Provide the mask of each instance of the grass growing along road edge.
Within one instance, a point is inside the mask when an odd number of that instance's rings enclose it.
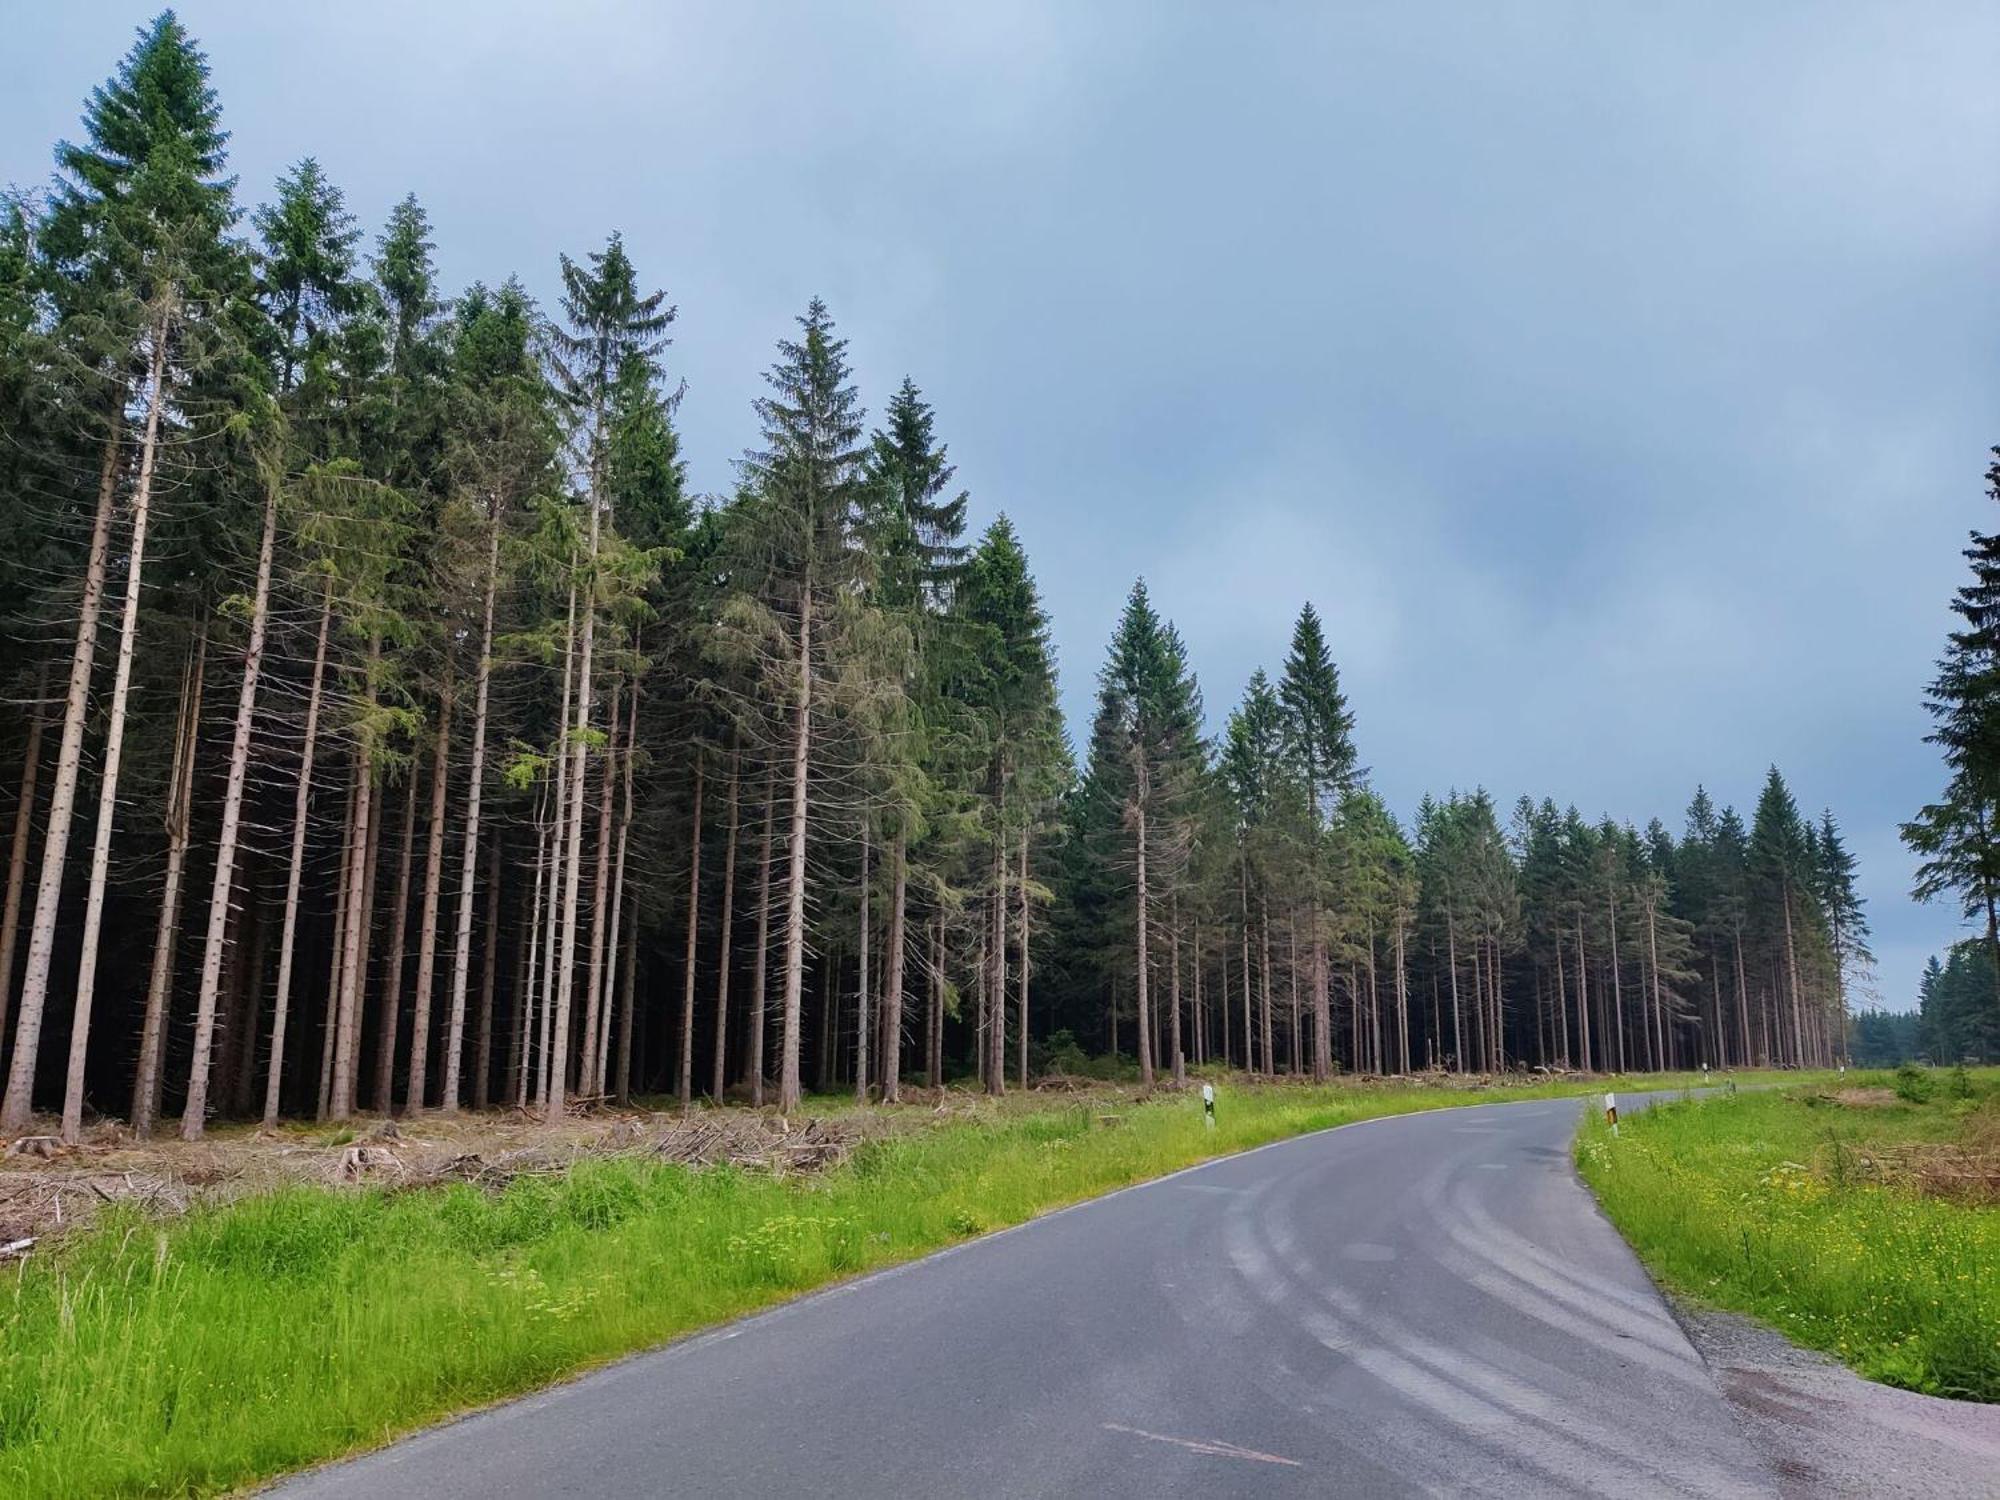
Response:
[[[1948,1073],[1931,1074],[1929,1099],[1898,1099],[1889,1074],[1855,1074],[1846,1080],[1857,1108],[1803,1087],[1658,1104],[1626,1121],[1615,1140],[1600,1119],[1590,1119],[1577,1141],[1578,1166],[1609,1216],[1659,1280],[1675,1292],[1771,1323],[1799,1343],[1828,1352],[1870,1378],[1930,1394],[2000,1402],[2000,1207],[1945,1199],[1879,1179],[1863,1169],[1881,1155],[1950,1140],[2000,1109],[2000,1069],[1969,1074],[1970,1096],[1953,1097]]]
[[[865,1142],[847,1163],[821,1175],[782,1179],[722,1167],[698,1171],[626,1157],[584,1161],[563,1177],[521,1177],[496,1194],[466,1184],[413,1191],[296,1187],[158,1222],[126,1209],[14,1271],[0,1305],[0,1492],[12,1496],[209,1494],[381,1443],[444,1416],[498,1400],[798,1294],[1210,1158],[1351,1121],[1434,1108],[1698,1082],[1676,1075],[1472,1089],[1359,1085],[1219,1087],[1217,1128],[1205,1129],[1196,1094],[1165,1094],[1127,1109],[1116,1129],[1098,1126],[1089,1100],[909,1130]]]

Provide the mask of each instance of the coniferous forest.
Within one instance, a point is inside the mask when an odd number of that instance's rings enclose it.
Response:
[[[88,103],[51,184],[9,196],[0,229],[0,750],[9,845],[0,933],[0,1133],[57,1110],[69,1138],[98,1114],[194,1139],[214,1120],[516,1106],[539,1112],[632,1093],[796,1106],[809,1089],[887,1100],[953,1078],[999,1091],[1116,1055],[1152,1084],[1205,1064],[1289,1074],[1829,1064],[1845,1055],[1848,1003],[1870,961],[1854,866],[1833,815],[1807,812],[1774,768],[1742,813],[1696,789],[1640,828],[1546,798],[1447,790],[1399,816],[1369,785],[1366,742],[1311,604],[1226,714],[1207,704],[1166,601],[1135,583],[1098,672],[1090,722],[1063,724],[1047,616],[1020,536],[948,457],[952,412],[933,410],[917,380],[865,394],[851,378],[846,330],[817,299],[771,336],[756,443],[726,494],[691,493],[678,429],[671,264],[643,264],[608,226],[580,226],[543,303],[520,280],[441,286],[429,218],[414,197],[365,227],[309,156],[253,203],[229,170],[227,122],[197,45],[169,12],[150,24]]]

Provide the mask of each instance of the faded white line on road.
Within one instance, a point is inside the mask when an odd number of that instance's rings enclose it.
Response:
[[[1104,1430],[1135,1436],[1149,1440],[1179,1446],[1195,1453],[1294,1467],[1302,1467],[1301,1463],[1287,1458],[1244,1448],[1218,1440],[1199,1440],[1160,1434],[1115,1423],[1102,1423]]]

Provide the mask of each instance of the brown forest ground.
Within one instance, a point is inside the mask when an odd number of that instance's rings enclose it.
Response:
[[[291,1185],[420,1187],[461,1180],[496,1187],[526,1173],[562,1172],[581,1158],[645,1155],[690,1165],[728,1163],[775,1172],[814,1171],[837,1163],[861,1139],[941,1123],[1083,1104],[1111,1114],[1144,1096],[1136,1085],[1051,1074],[995,1100],[963,1086],[906,1090],[901,1105],[859,1107],[844,1095],[810,1098],[807,1114],[787,1122],[772,1109],[735,1104],[681,1111],[671,1099],[635,1100],[632,1106],[584,1105],[554,1124],[521,1109],[404,1116],[360,1116],[343,1124],[287,1122],[270,1131],[251,1124],[217,1125],[200,1142],[186,1143],[170,1130],[141,1142],[116,1120],[91,1125],[78,1147],[62,1147],[44,1121],[0,1151],[0,1260],[90,1224],[108,1204],[135,1203],[148,1212],[173,1216],[198,1203],[225,1202]],[[1341,1079],[1340,1088],[1432,1086],[1447,1091],[1486,1092],[1549,1081],[1548,1077],[1430,1074],[1415,1078]],[[1233,1075],[1234,1086],[1285,1089],[1311,1086],[1301,1079],[1252,1080]]]

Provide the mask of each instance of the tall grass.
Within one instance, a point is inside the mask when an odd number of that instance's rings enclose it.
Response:
[[[626,1158],[586,1162],[561,1178],[522,1178],[496,1194],[466,1185],[412,1191],[291,1189],[159,1223],[126,1211],[0,1280],[0,1496],[202,1495],[382,1442],[409,1429],[848,1276],[1210,1157],[1370,1116],[1467,1103],[1585,1091],[1561,1084],[1497,1091],[1360,1087],[1221,1089],[1215,1130],[1204,1129],[1198,1101],[1183,1095],[1129,1107],[1115,1128],[1099,1124],[1091,1106],[1060,1106],[896,1133],[864,1144],[846,1164],[819,1177],[785,1180],[723,1168],[696,1171]]]
[[[1871,1148],[1950,1139],[1978,1109],[2000,1107],[2000,1072],[1974,1076],[1970,1098],[1934,1097],[1853,1109],[1796,1089],[1656,1106],[1627,1120],[1616,1140],[1594,1119],[1578,1139],[1579,1166],[1609,1215],[1657,1276],[1677,1291],[1772,1323],[1800,1343],[1829,1352],[1871,1378],[1931,1394],[2000,1402],[2000,1209],[1932,1197],[1873,1180],[1857,1169]],[[1887,1089],[1894,1080],[1883,1075],[1854,1077],[1851,1084]]]

